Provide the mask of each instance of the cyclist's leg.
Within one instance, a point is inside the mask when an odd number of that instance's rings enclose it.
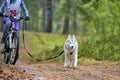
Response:
[[[5,17],[7,18],[3,18],[4,27],[3,30],[3,34],[2,38],[1,43],[4,43],[6,38],[8,34],[9,28],[11,25],[11,21],[9,17]]]
[[[16,20],[15,23],[15,28],[19,33],[20,29],[20,21]]]

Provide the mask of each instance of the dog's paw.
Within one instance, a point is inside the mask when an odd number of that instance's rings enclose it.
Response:
[[[67,67],[69,65],[64,64],[64,67]]]

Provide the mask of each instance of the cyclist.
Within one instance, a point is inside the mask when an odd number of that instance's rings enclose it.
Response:
[[[29,20],[30,19],[28,11],[26,6],[24,2],[24,0],[3,0],[1,5],[0,8],[0,16],[3,16],[3,13],[6,15],[20,17],[21,12],[21,8],[22,9],[25,15],[25,20]],[[1,41],[1,43],[5,43],[6,38],[8,34],[9,29],[12,23],[10,18],[8,17],[3,17],[2,22],[3,20],[4,26],[3,31],[3,35]],[[15,28],[18,32],[20,29],[20,21],[17,21],[16,19],[15,24]]]

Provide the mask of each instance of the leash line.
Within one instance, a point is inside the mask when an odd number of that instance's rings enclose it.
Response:
[[[29,52],[28,51],[26,48],[25,43],[24,32],[25,28],[24,30],[25,26],[25,21],[23,21],[23,26],[22,37],[24,48],[27,53],[32,59],[36,60],[36,58]]]
[[[43,59],[45,60],[37,59],[37,61],[45,61],[54,59],[58,57],[64,53],[64,51],[61,52],[57,55],[49,58]]]
[[[64,53],[64,51],[60,52],[58,55],[48,58],[44,59],[44,60],[36,58],[27,50],[25,44],[24,32],[25,28],[24,30],[25,26],[25,21],[23,21],[23,27],[22,31],[23,29],[22,34],[22,39],[24,47],[24,48],[27,53],[33,60],[38,61],[44,61],[54,59],[58,57]]]

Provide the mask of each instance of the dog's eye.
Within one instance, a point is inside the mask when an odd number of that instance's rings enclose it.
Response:
[[[68,40],[67,42],[69,42]]]

